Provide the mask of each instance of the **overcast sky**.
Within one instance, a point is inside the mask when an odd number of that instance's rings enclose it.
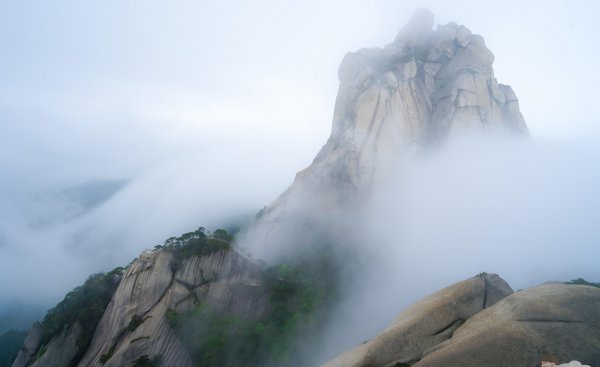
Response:
[[[521,108],[533,135],[557,138],[586,136],[598,132],[599,109],[594,108],[600,76],[595,70],[600,63],[600,36],[596,23],[600,5],[597,1],[419,1],[363,0],[282,2],[273,0],[233,1],[75,1],[3,1],[0,6],[0,147],[2,170],[28,177],[35,172],[36,179],[61,180],[91,177],[122,177],[184,152],[195,153],[199,163],[209,159],[208,146],[226,144],[229,151],[241,154],[267,149],[274,156],[286,156],[289,166],[288,176],[310,161],[328,135],[337,85],[337,68],[345,52],[363,47],[388,44],[417,6],[426,6],[436,13],[438,24],[454,20],[483,35],[496,57],[494,68],[499,81],[513,86],[521,102]]]
[[[0,8],[0,279],[12,279],[10,274],[20,274],[23,283],[0,282],[4,294],[21,301],[54,302],[91,272],[127,262],[141,250],[199,225],[218,226],[232,216],[253,213],[272,200],[289,185],[297,171],[308,165],[329,135],[337,86],[337,68],[345,52],[390,43],[417,7],[427,7],[436,14],[436,23],[455,21],[482,35],[496,57],[494,68],[498,82],[512,85],[520,100],[521,110],[535,139],[593,142],[599,134],[600,109],[594,107],[599,99],[600,33],[597,28],[600,2],[590,0],[520,1],[426,1],[358,0],[285,2],[272,0],[240,1],[22,1],[2,0]],[[105,205],[86,216],[43,227],[31,225],[45,213],[53,215],[44,196],[96,179],[128,179],[130,183]],[[44,271],[50,275],[34,300],[22,284],[40,284],[38,271]]]

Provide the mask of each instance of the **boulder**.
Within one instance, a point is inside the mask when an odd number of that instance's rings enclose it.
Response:
[[[366,342],[328,362],[322,367],[393,367],[398,366],[431,367],[454,366],[469,367],[492,366],[523,367],[540,366],[543,361],[562,366],[600,366],[600,288],[583,285],[568,285],[560,283],[550,283],[512,293],[509,286],[498,275],[483,275],[458,283],[433,294],[416,303],[399,315],[392,325],[370,341]]]
[[[421,359],[424,352],[448,340],[458,328],[473,316],[511,294],[512,290],[508,284],[495,274],[487,274],[483,273],[477,276],[455,284],[437,292],[414,304],[399,315],[387,329],[373,339],[344,354],[322,367],[366,367],[385,366],[391,363],[400,363],[411,364]]]
[[[453,337],[446,342],[426,352],[424,358],[413,367],[432,367],[453,365],[467,367],[477,367],[486,365],[520,367],[539,366],[544,356],[550,356],[559,361],[566,362],[575,360],[591,366],[600,366],[600,288],[581,285],[547,284],[520,291],[510,295],[493,306],[480,312],[455,331]]]

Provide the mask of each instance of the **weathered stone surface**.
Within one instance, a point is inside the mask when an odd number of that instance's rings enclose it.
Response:
[[[487,365],[504,366],[538,366],[543,355],[553,356],[558,360],[564,362],[575,360],[593,366],[600,365],[600,288],[580,285],[546,284],[515,293],[471,318],[462,326],[456,330],[452,338],[422,359],[415,367],[430,367],[456,365],[467,367],[475,367]]]
[[[591,366],[600,365],[600,289],[595,287],[557,283],[550,283],[510,294],[509,286],[497,276],[488,276],[487,292],[483,299],[487,306],[481,307],[481,285],[472,279],[453,285],[418,302],[402,313],[391,326],[372,340],[344,353],[323,367],[392,367],[403,363],[416,367],[460,366],[465,367],[495,366],[520,367],[539,366],[543,358],[566,362],[575,360]]]
[[[291,187],[263,211],[249,235],[252,247],[258,247],[257,256],[264,257],[284,241],[289,228],[282,229],[282,222],[290,222],[289,218],[331,219],[338,213],[347,213],[354,205],[367,199],[371,188],[377,183],[385,180],[402,161],[450,137],[469,131],[493,132],[503,130],[523,135],[528,134],[516,97],[510,87],[499,84],[494,77],[492,66],[494,55],[488,50],[482,37],[471,33],[466,27],[452,23],[438,27],[432,32],[433,16],[428,11],[419,11],[411,22],[400,31],[394,43],[378,48],[363,49],[346,55],[339,69],[340,84],[335,106],[331,135],[310,166],[298,173]]]
[[[90,346],[78,366],[98,366],[113,367],[129,365],[144,355],[151,357],[161,355],[164,366],[192,366],[191,360],[178,338],[168,325],[166,319],[167,309],[181,312],[187,310],[200,303],[207,303],[224,312],[242,314],[246,317],[255,317],[265,310],[265,302],[248,290],[260,285],[260,267],[235,250],[222,250],[206,256],[196,256],[183,260],[177,269],[173,269],[172,254],[162,251],[146,251],[130,265],[97,328]],[[133,330],[126,330],[133,317],[139,317],[143,322]],[[102,364],[100,360],[102,356],[110,354],[111,349],[113,354],[106,363]]]
[[[36,367],[67,367],[71,366],[71,362],[79,351],[79,346],[77,345],[77,341],[82,331],[80,325],[77,323],[70,327],[65,326],[62,333],[52,339],[46,347],[46,351],[37,359],[33,363],[27,366]]]
[[[391,363],[406,363],[411,364],[421,359],[424,352],[452,337],[453,332],[470,318],[482,310],[491,306],[513,292],[510,286],[503,280],[495,274],[482,274],[475,277],[455,284],[435,293],[416,303],[400,314],[389,327],[372,340],[344,354],[332,361],[324,365],[324,367],[366,367],[385,366]]]
[[[470,39],[471,33],[467,28],[461,25],[457,27],[456,32],[456,42],[459,47],[465,47],[470,43]]]
[[[39,322],[35,322],[29,330],[23,345],[18,354],[16,358],[13,362],[12,367],[25,367],[30,359],[35,355],[40,346],[42,339],[42,331],[41,326]]]
[[[405,63],[401,64],[398,65],[398,71],[400,79],[405,81],[414,78],[417,74],[417,65],[415,60],[411,59]]]

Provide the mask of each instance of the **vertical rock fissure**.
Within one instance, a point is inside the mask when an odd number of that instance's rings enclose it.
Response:
[[[485,309],[487,306],[488,293],[489,283],[488,277],[486,273],[484,273],[483,272],[482,277],[484,281],[484,287],[483,302],[482,309]]]
[[[170,281],[168,285],[162,293],[156,302],[147,310],[143,313],[141,317],[143,318],[144,317],[154,309],[165,297],[168,293],[172,286],[175,279],[175,271],[171,267],[170,272],[171,270],[171,276]]]
[[[381,89],[378,94],[377,100],[374,109],[373,113],[370,120],[368,129],[367,130],[366,137],[363,142],[360,151],[363,152],[366,145],[372,132],[373,127],[379,111],[379,107],[381,98]]]

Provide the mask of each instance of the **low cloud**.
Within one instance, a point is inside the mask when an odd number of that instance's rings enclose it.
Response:
[[[600,279],[598,267],[600,233],[597,229],[597,220],[600,216],[600,173],[596,168],[600,153],[594,141],[547,141],[532,139],[504,139],[478,136],[454,141],[437,150],[397,167],[394,177],[378,188],[359,225],[355,226],[361,239],[360,250],[366,261],[363,268],[354,268],[355,273],[345,301],[339,305],[330,326],[319,362],[326,360],[382,331],[403,308],[436,290],[484,271],[499,274],[516,290],[533,286],[548,281],[566,281],[580,277],[593,281]]]
[[[308,158],[301,155],[280,154],[280,159],[271,159],[272,153],[291,149],[273,138],[269,145],[263,143],[273,137],[265,135],[249,141],[236,136],[196,147],[192,141],[177,147],[180,152],[157,162],[145,162],[143,169],[131,169],[131,176],[120,177],[125,181],[102,181],[88,173],[72,175],[58,175],[50,180],[37,180],[26,172],[7,174],[0,195],[0,214],[3,219],[0,223],[0,285],[3,295],[0,307],[13,304],[30,305],[36,309],[51,307],[71,289],[80,284],[92,273],[109,270],[117,266],[125,266],[143,250],[162,243],[166,238],[193,230],[200,226],[212,229],[242,224],[287,187],[293,178],[295,167],[303,165]],[[119,183],[110,193],[94,197],[103,190],[88,190],[99,182]],[[106,164],[99,153],[91,163]],[[4,172],[11,172],[12,167],[4,165]],[[265,171],[265,162],[269,162],[269,169]],[[262,143],[264,148],[253,149]],[[71,168],[78,169],[75,163]]]

